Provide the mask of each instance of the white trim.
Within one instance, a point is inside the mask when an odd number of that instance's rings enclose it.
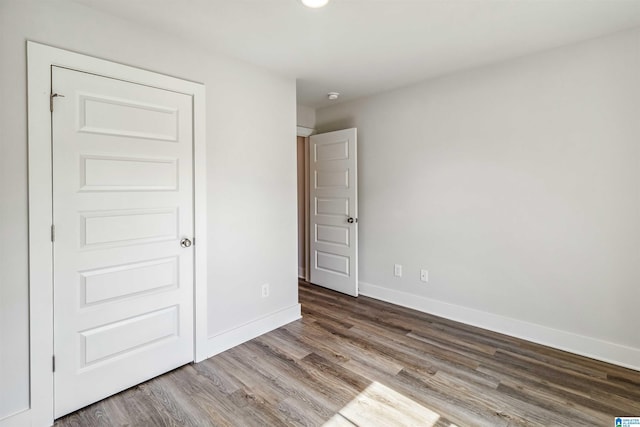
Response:
[[[26,426],[31,425],[31,416],[32,418],[31,410],[27,409],[8,416],[0,420],[0,427],[22,427]]]
[[[298,267],[298,277],[306,280],[305,269],[304,267]]]
[[[305,188],[304,195],[304,218],[305,222],[304,227],[305,238],[304,259],[304,264],[305,274],[304,279],[308,282],[310,279],[310,232],[309,228],[310,218],[310,201],[309,197],[310,191],[310,183],[309,168],[310,156],[309,138],[305,136],[304,143],[304,181],[305,179],[304,188]]]
[[[640,349],[609,342],[598,339],[511,318],[444,302],[363,282],[360,282],[360,294],[369,297],[474,326],[515,337],[624,367],[640,371]]]
[[[301,318],[301,304],[296,304],[262,317],[235,328],[225,331],[210,337],[207,344],[208,348],[207,353],[209,357],[213,356],[257,337]]]
[[[30,327],[31,409],[26,412],[30,421],[26,425],[42,426],[53,424],[53,375],[51,367],[53,350],[52,246],[50,236],[52,198],[51,189],[51,119],[49,104],[51,66],[55,65],[182,93],[193,96],[194,116],[194,221],[196,245],[195,250],[194,294],[195,328],[195,360],[202,360],[206,352],[207,302],[206,223],[205,90],[204,85],[28,41],[27,46],[28,70],[28,143],[29,169],[29,227]]]
[[[206,351],[208,316],[208,305],[207,292],[208,288],[207,259],[207,172],[206,147],[206,93],[204,85],[197,85],[193,94],[194,161],[193,165],[194,183],[194,230],[195,234],[194,275],[194,312],[195,316],[194,343],[194,362],[200,362],[206,358]]]
[[[313,128],[309,128],[301,126],[297,126],[297,136],[306,137],[308,137],[315,133],[315,131]]]
[[[53,351],[53,334],[52,245],[50,238],[52,196],[51,189],[51,117],[49,113],[50,67],[53,61],[49,59],[50,55],[38,45],[28,42],[27,47],[28,71],[28,122],[29,202],[29,260],[30,336],[30,392],[31,396],[30,409],[27,413],[31,416],[30,425],[53,425],[53,375],[51,366]]]

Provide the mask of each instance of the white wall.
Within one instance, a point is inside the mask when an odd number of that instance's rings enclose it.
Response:
[[[313,129],[316,124],[316,110],[310,107],[305,106],[301,105],[297,105],[297,125],[300,126]]]
[[[356,126],[359,134],[360,266],[361,290],[365,293],[640,369],[640,337],[637,316],[640,288],[640,32],[635,30],[437,79],[365,99],[317,110],[317,127],[320,132]],[[393,278],[393,263],[404,264],[404,278]],[[419,268],[429,269],[429,284],[419,282]]]
[[[213,337],[258,320],[262,329],[269,327],[269,315],[297,307],[296,219],[295,82],[249,65],[197,50],[187,43],[68,1],[58,0],[1,0],[0,8],[0,94],[4,102],[0,107],[0,417],[29,408],[28,304],[27,189],[26,40],[31,40],[207,84],[207,141],[209,240],[209,301],[208,334]],[[260,286],[267,282],[271,284],[271,296],[265,299],[260,297]],[[220,349],[224,344],[216,343],[212,348]]]

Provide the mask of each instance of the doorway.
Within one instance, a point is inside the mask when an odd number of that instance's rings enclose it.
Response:
[[[31,425],[52,425],[54,417],[73,410],[72,406],[56,407],[59,396],[54,377],[65,368],[56,352],[69,352],[68,367],[73,376],[104,369],[132,356],[141,354],[155,346],[185,338],[179,355],[161,369],[206,357],[207,291],[206,270],[206,220],[205,89],[203,85],[28,41],[29,206],[30,370],[31,409],[22,420]],[[138,127],[155,121],[153,114],[172,116],[172,108],[161,108],[163,103],[137,96],[146,90],[178,97],[191,107],[190,134],[185,136],[193,152],[183,159],[158,146],[177,146],[181,130],[174,136],[172,120],[165,120],[155,131]],[[120,316],[92,325],[88,319],[70,318],[77,331],[70,334],[69,348],[54,341],[54,329],[66,322],[56,316],[100,311],[100,304],[110,304]],[[180,277],[180,256],[152,247],[157,244],[174,247],[183,241],[191,255],[184,269],[193,279]],[[54,246],[57,242],[76,253],[76,257],[62,257],[54,272]],[[76,106],[69,111],[67,125],[58,129],[53,111],[63,112],[63,101]],[[76,90],[52,88],[52,78],[61,85],[89,78],[89,86]],[[140,360],[116,375],[121,379],[129,374],[133,378],[145,369],[145,362]],[[132,282],[143,285],[131,292],[102,284]],[[170,198],[180,193],[184,185],[190,198],[171,207]],[[109,206],[109,197],[123,192],[124,206]],[[192,207],[183,218],[191,220],[191,227],[182,228],[180,216],[183,205]],[[73,141],[66,133],[70,130],[94,140]],[[61,304],[64,292],[53,285],[68,282],[67,303]],[[121,86],[118,94],[105,93],[99,86]],[[156,197],[168,197],[152,207],[141,205]],[[186,170],[191,184],[180,183],[180,170]],[[68,192],[59,203],[53,203],[59,189]],[[98,381],[113,382],[112,376],[103,372]],[[190,293],[176,297],[183,282]],[[92,257],[105,260],[104,264],[89,265]],[[56,230],[56,219],[68,224]],[[175,265],[179,278],[170,277]],[[184,168],[184,162],[191,163],[192,169]],[[56,254],[64,254],[64,249],[56,248]],[[74,394],[85,394],[80,387]],[[75,213],[64,212],[75,207]],[[156,196],[142,197],[147,192]],[[125,280],[110,280],[117,276]]]
[[[353,296],[358,296],[358,202],[357,179],[357,130],[354,128],[314,135],[307,138],[297,137],[298,177],[298,210],[299,276],[313,284],[325,287]]]
[[[297,196],[298,228],[298,277],[304,280],[308,280],[308,192],[307,155],[307,137],[301,136],[297,136],[296,143],[297,165]]]

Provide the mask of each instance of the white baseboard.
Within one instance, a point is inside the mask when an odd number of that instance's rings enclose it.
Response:
[[[301,318],[301,307],[299,303],[294,305],[270,314],[240,326],[209,337],[207,343],[207,357],[211,357],[224,351],[264,334]]]
[[[609,342],[598,339],[511,318],[436,300],[363,282],[359,282],[359,294],[369,297],[474,326],[526,340],[624,367],[640,371],[640,349]]]
[[[298,270],[298,277],[304,279],[306,278],[306,275],[304,267],[299,267]]]
[[[0,419],[0,427],[20,427],[29,426],[33,425],[32,418],[32,410],[28,409],[12,415],[9,415],[4,418]],[[53,407],[51,413],[53,414]]]
[[[207,351],[208,357],[215,355],[242,343],[301,318],[301,307],[299,303],[292,306],[278,311],[233,329],[229,330],[208,338],[207,343]],[[33,425],[33,411],[29,409],[0,419],[0,427],[21,427]]]

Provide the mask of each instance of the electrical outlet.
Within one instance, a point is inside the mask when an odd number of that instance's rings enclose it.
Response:
[[[261,290],[262,298],[265,298],[269,296],[270,288],[268,287],[270,287],[269,283],[265,283],[264,285],[263,283]]]
[[[423,282],[428,282],[428,271],[425,269],[421,269],[420,272],[420,280]]]
[[[394,264],[394,276],[398,277],[402,277],[402,265],[398,264]]]

